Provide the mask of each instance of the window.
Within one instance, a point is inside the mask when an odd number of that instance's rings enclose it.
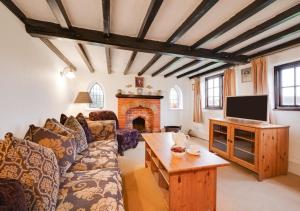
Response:
[[[90,89],[89,94],[90,92],[90,96],[92,100],[92,103],[90,104],[90,108],[103,108],[104,106],[104,95],[103,91],[101,87],[98,83],[95,83]]]
[[[300,61],[296,61],[298,62],[294,62],[274,67],[274,76],[275,82],[274,80],[275,90],[275,108],[277,109],[294,110],[300,110]]]
[[[183,107],[182,98],[182,94],[181,90],[178,86],[174,86],[176,87],[171,88],[169,95],[169,101],[170,109],[182,109]]]
[[[205,80],[206,104],[206,108],[209,109],[222,109],[223,105],[223,74],[221,75],[217,75],[209,77],[208,76]]]

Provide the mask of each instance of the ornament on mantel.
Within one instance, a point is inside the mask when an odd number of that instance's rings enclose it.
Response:
[[[154,88],[150,85],[146,85],[148,86],[146,88],[150,89]]]
[[[134,85],[131,84],[126,85],[126,88],[130,88]]]

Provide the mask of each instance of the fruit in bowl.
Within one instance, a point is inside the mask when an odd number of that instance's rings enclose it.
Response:
[[[172,155],[176,157],[183,157],[185,153],[185,147],[181,146],[178,146],[174,145],[171,149]]]

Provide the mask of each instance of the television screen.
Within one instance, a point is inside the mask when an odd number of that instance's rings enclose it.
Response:
[[[227,97],[227,102],[226,115],[227,117],[231,117],[247,119],[263,121],[267,121],[268,101],[268,96],[266,95],[260,95],[258,96],[243,96]]]

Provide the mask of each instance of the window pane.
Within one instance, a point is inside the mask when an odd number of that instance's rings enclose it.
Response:
[[[93,85],[90,91],[90,96],[92,100],[92,104],[91,102],[90,107],[95,108],[103,108],[104,106],[104,96],[103,91],[99,84],[97,84],[97,83]]]
[[[297,87],[296,90],[296,104],[299,105],[300,105],[300,87]]]
[[[217,97],[219,96],[219,88],[214,88],[214,96]]]
[[[219,77],[217,78],[215,78],[214,81],[214,87],[219,87],[219,79],[220,81]]]
[[[215,89],[211,88],[209,89],[208,90],[208,97],[213,97],[213,90]]]
[[[214,106],[218,107],[219,105],[220,107],[219,102],[220,98],[218,97],[214,97]]]
[[[209,97],[208,100],[208,106],[211,106],[212,108],[213,104],[213,97]]]
[[[208,88],[213,88],[213,79],[209,79],[208,82]]]
[[[294,68],[288,68],[290,69],[285,69],[281,71],[281,86],[284,87],[289,86],[293,86],[294,84]]]
[[[296,70],[296,84],[299,85],[300,85],[300,67],[297,67]]]
[[[294,105],[294,88],[292,87],[290,88],[282,88],[282,97],[281,101],[282,105]]]

